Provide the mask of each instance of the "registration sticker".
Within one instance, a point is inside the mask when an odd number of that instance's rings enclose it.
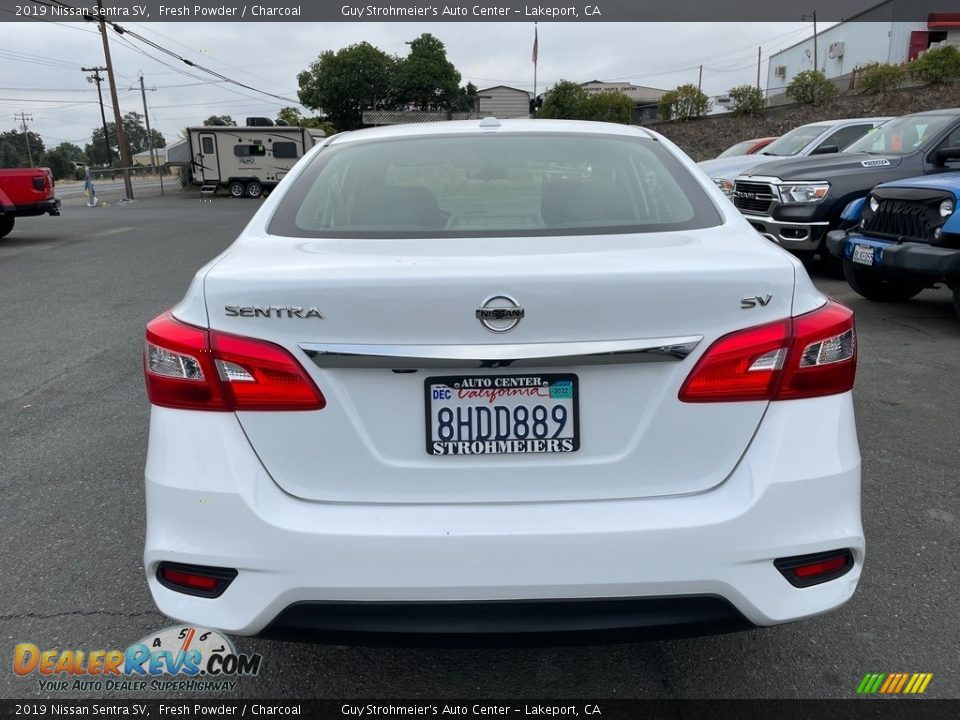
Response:
[[[433,455],[544,454],[576,452],[579,448],[579,432],[577,376],[570,374],[531,374],[527,375],[478,375],[433,377],[425,379],[426,411],[426,453]]]

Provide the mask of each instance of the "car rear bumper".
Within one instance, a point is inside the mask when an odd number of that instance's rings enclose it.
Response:
[[[833,231],[828,234],[827,248],[833,255],[848,260],[852,260],[855,244],[865,245],[875,248],[873,267],[881,272],[893,275],[918,275],[933,278],[946,278],[960,276],[960,249],[939,247],[923,243],[911,242],[898,243],[891,241],[880,240],[856,233],[848,233],[844,231]]]
[[[824,236],[829,227],[829,222],[802,223],[777,220],[771,217],[744,214],[745,219],[763,236],[789,250],[815,252],[820,246]]]
[[[60,197],[55,197],[33,203],[26,203],[2,208],[4,213],[16,217],[28,217],[49,214],[55,216],[60,215],[61,201]]]
[[[435,615],[446,637],[497,630],[497,613],[505,623],[521,623],[533,607],[542,621],[528,626],[528,632],[644,632],[680,634],[679,625],[709,633],[711,626],[771,625],[827,612],[849,599],[857,586],[865,552],[860,513],[860,462],[850,393],[817,399],[772,403],[748,450],[732,475],[716,489],[693,495],[615,501],[437,505],[362,504],[307,502],[283,493],[264,470],[233,414],[153,408],[146,473],[147,519],[145,570],[158,609],[172,617],[233,633],[289,637],[303,633],[332,640],[348,635],[381,634],[401,638],[430,631],[423,619]],[[850,548],[855,564],[846,575],[814,587],[794,588],[772,564],[778,558],[839,549]],[[234,568],[239,575],[219,598],[205,598],[179,593],[160,584],[155,575],[161,561]],[[615,600],[624,604],[605,607],[594,603]]]

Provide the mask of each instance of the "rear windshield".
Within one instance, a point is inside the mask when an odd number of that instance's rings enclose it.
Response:
[[[752,140],[747,140],[732,146],[717,156],[717,159],[747,154],[748,150],[753,147],[756,141]]]
[[[831,126],[823,125],[808,125],[798,127],[782,136],[764,148],[759,154],[771,156],[793,156],[800,152],[814,140],[827,130]]]
[[[438,237],[527,236],[687,230],[718,225],[722,220],[705,192],[683,166],[658,142],[640,138],[570,134],[490,134],[482,135],[444,135],[346,143],[323,150],[285,195],[270,222],[270,234],[300,237]]]

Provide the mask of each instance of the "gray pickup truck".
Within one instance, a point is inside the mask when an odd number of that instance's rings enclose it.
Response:
[[[826,266],[838,275],[843,271],[839,260],[826,251],[824,244],[827,232],[844,227],[843,211],[850,202],[867,196],[871,189],[882,183],[923,175],[960,170],[960,109],[945,109],[904,116],[888,122],[851,145],[843,153],[767,163],[748,171],[736,179],[733,196],[734,204],[757,230],[769,239],[796,253],[819,253]]]

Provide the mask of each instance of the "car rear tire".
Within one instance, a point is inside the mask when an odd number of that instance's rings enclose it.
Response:
[[[258,181],[252,181],[247,184],[246,189],[246,195],[251,198],[255,199],[260,197],[263,193],[263,187]]]
[[[243,182],[235,181],[230,183],[229,188],[229,192],[231,197],[236,198],[242,198],[246,193],[246,187]]]
[[[842,260],[843,275],[852,289],[862,296],[872,301],[883,302],[902,302],[911,299],[924,289],[926,284],[907,281],[893,281],[880,278],[875,274],[864,268],[858,267],[851,262]]]
[[[952,287],[953,293],[953,303],[956,314],[960,319],[960,283]]]
[[[0,218],[0,238],[3,238],[11,232],[15,223],[15,218],[12,216],[1,215]]]

